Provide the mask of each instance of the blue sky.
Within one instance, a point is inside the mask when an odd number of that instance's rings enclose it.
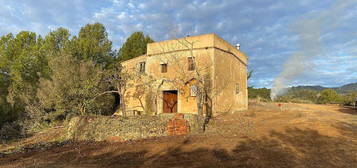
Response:
[[[271,87],[275,78],[282,74],[287,66],[298,71],[286,85],[315,85],[336,86],[357,81],[357,0],[245,0],[141,0],[60,0],[0,0],[0,35],[27,30],[45,35],[50,31],[60,27],[68,28],[72,34],[76,34],[82,26],[88,23],[100,22],[104,24],[115,47],[119,47],[130,34],[135,31],[143,31],[151,36],[157,41],[178,37],[208,33],[215,33],[233,44],[240,43],[242,51],[249,55],[249,69],[254,69],[254,74],[249,83],[257,87]],[[303,61],[291,59],[295,53],[305,54]],[[310,42],[303,36],[318,35]],[[303,52],[312,50],[317,52]],[[301,64],[295,65],[294,61]]]

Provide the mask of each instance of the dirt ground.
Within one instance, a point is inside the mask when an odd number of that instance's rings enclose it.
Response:
[[[53,129],[45,133],[37,134],[27,139],[0,146],[0,168],[15,168],[19,167],[30,168],[47,167],[52,168],[68,167],[73,168],[96,167],[111,168],[118,167],[122,168],[129,167],[251,167],[267,168],[272,167],[291,167],[302,168],[306,167],[327,168],[332,167],[357,168],[357,111],[351,108],[334,105],[320,105],[284,103],[280,104],[276,103],[251,103],[248,111],[223,114],[214,118],[209,124],[207,130],[204,134],[170,137],[165,137],[120,143],[110,142],[73,142],[69,141],[58,143],[48,143],[64,132],[61,128]],[[9,149],[22,146],[20,151],[8,154]]]

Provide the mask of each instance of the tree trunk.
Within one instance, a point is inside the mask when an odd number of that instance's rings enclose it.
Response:
[[[203,133],[204,131],[204,124],[203,120],[204,122],[203,107],[203,95],[204,97],[203,93],[204,94],[201,89],[198,89],[198,92],[196,96],[196,100],[198,113],[198,120],[197,122],[200,127],[201,127],[200,129]]]
[[[142,101],[142,98],[141,97],[137,97],[138,101],[139,101],[140,105],[142,108],[145,114],[149,114],[148,113]]]
[[[125,95],[125,91],[126,89],[124,85],[121,87],[120,86],[118,83],[117,88],[118,89],[120,96],[121,108],[123,117],[126,117],[126,108]]]
[[[85,115],[86,111],[85,107],[84,106],[83,104],[80,108],[80,115],[83,116]]]
[[[121,108],[123,117],[126,117],[126,107],[125,103],[124,96],[122,93],[120,96]]]

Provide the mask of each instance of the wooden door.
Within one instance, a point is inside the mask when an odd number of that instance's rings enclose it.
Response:
[[[163,113],[177,113],[177,91],[164,91],[163,94]]]

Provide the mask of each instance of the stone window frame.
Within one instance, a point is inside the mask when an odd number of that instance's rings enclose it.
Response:
[[[145,71],[146,62],[144,60],[143,62],[139,62],[139,71],[140,73],[144,73]]]

